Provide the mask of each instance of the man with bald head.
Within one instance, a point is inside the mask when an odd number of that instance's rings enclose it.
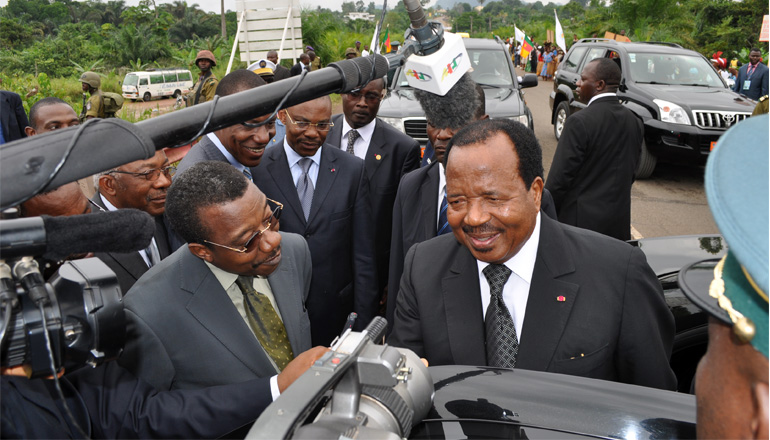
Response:
[[[266,58],[270,61],[274,63],[276,67],[274,71],[274,81],[278,81],[287,78],[291,76],[289,69],[286,68],[279,64],[279,59],[278,54],[275,50],[270,50],[267,54]]]
[[[280,222],[280,230],[302,234],[308,242],[312,259],[313,273],[309,295],[306,304],[310,317],[313,345],[327,345],[340,333],[350,312],[356,312],[359,316],[354,328],[363,329],[376,314],[378,301],[374,241],[375,232],[372,223],[368,181],[363,160],[336,147],[325,143],[329,130],[335,125],[331,120],[331,100],[327,95],[280,111],[279,116],[286,126],[286,134],[282,144],[267,150],[258,171],[254,176],[254,183],[270,198],[282,201],[284,209]]]

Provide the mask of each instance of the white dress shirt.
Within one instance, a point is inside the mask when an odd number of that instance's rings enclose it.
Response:
[[[108,211],[118,211],[118,209],[113,205],[100,193],[99,195],[102,202]],[[146,249],[143,249],[138,252],[148,267],[152,267],[151,261]],[[151,245],[158,251],[158,255],[160,255],[159,252],[156,241],[155,241],[154,236],[151,240]]]
[[[289,146],[287,140],[284,139],[283,143],[283,147],[285,151],[295,187],[298,185],[298,182],[303,173],[302,168],[298,163],[304,156],[301,156]],[[323,146],[316,151],[315,155],[309,157],[313,162],[308,170],[308,174],[313,184],[314,190],[317,186],[317,182],[320,166],[321,154]]]
[[[436,231],[444,225],[438,224],[441,210],[441,205],[444,197],[446,193],[446,182],[445,171],[443,163],[439,162],[439,178],[438,193],[437,216],[437,226]]]
[[[597,95],[596,95],[590,99],[587,105],[588,106],[590,106],[595,100],[611,96],[615,97],[618,95],[615,93],[602,93]]]
[[[514,322],[518,340],[522,341],[522,331],[528,297],[539,243],[540,227],[540,212],[536,217],[536,225],[530,237],[517,254],[516,254],[503,264],[513,271],[503,288],[503,298]],[[490,287],[486,277],[481,271],[490,264],[477,260],[479,283],[481,293],[483,320],[491,298]]]
[[[355,156],[365,160],[368,147],[371,141],[376,123],[376,117],[368,124],[360,128],[356,129],[358,131],[359,135],[354,144],[354,148]],[[343,114],[342,120],[343,124],[340,149],[347,152],[348,138],[349,131],[353,129],[348,123]]]
[[[204,262],[228,295],[249,329],[251,330],[244,304],[243,294],[236,282],[239,275],[227,272],[213,265],[206,261]],[[274,295],[266,278],[264,277],[254,277],[253,285],[254,289],[268,298],[279,317],[282,321],[282,317],[276,303]],[[277,382],[277,375],[270,377],[270,383],[272,399],[273,401],[281,394]],[[256,335],[252,332],[251,333],[256,340]],[[265,353],[270,358],[269,354]]]

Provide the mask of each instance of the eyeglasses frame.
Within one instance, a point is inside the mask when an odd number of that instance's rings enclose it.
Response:
[[[295,125],[300,129],[304,131],[311,127],[315,127],[316,130],[320,132],[326,132],[330,131],[333,126],[334,128],[334,123],[330,121],[328,122],[312,123],[305,121],[296,122],[293,119],[288,112],[289,111],[283,110],[289,119],[290,122]],[[322,129],[319,124],[328,124],[328,129]],[[307,124],[307,126],[303,127],[299,125],[300,123]]]
[[[165,175],[169,178],[173,177],[176,173],[177,167],[173,165],[168,165],[161,168],[154,168],[141,173],[124,171],[118,170],[113,170],[106,173],[107,174],[111,174],[115,173],[131,175],[135,177],[142,177],[149,182],[153,182],[157,181],[161,173]],[[150,174],[156,171],[160,173],[153,179],[149,178]]]
[[[277,207],[272,211],[267,223],[267,226],[262,229],[255,232],[240,249],[233,247],[212,242],[208,240],[203,240],[204,243],[220,247],[243,254],[249,252],[248,249],[253,240],[261,235],[273,226],[273,220],[279,220],[284,206],[283,204],[269,198],[265,198],[269,201],[277,205]]]

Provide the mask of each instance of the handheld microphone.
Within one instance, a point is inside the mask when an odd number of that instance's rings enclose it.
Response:
[[[118,252],[122,253],[142,250],[149,246],[155,231],[155,221],[148,213],[135,209],[123,209],[119,210],[80,215],[55,217],[43,216],[0,221],[0,258],[6,259],[27,256],[41,256],[46,259],[55,261],[63,259],[70,255],[91,252]]]

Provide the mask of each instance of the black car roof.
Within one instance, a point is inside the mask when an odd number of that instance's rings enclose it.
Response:
[[[638,53],[642,52],[672,54],[673,55],[700,55],[698,52],[684,48],[674,43],[654,42],[619,42],[614,40],[601,38],[594,38],[590,39],[582,39],[575,45],[595,46],[593,45],[611,47],[625,53],[631,52]]]

